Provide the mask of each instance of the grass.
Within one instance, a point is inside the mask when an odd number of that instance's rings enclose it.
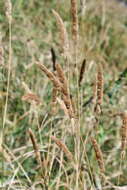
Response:
[[[82,16],[80,9],[80,3],[78,3],[78,39],[76,35],[72,34],[72,26],[73,26],[73,32],[77,31],[74,29],[76,20],[73,14],[73,25],[72,25],[71,8],[71,1],[40,1],[36,0],[26,1],[20,0],[16,1],[12,0],[12,17],[11,30],[10,32],[4,1],[0,1],[0,36],[1,38],[0,47],[0,124],[2,137],[0,147],[0,188],[3,190],[38,190],[42,189],[51,190],[76,189],[85,190],[116,189],[123,190],[127,188],[127,174],[126,163],[127,159],[126,148],[126,134],[127,126],[126,115],[127,97],[126,93],[127,89],[127,56],[126,52],[127,46],[126,42],[127,36],[127,18],[126,7],[115,1],[92,1],[86,2],[85,14]],[[63,24],[66,29],[61,37],[65,34],[65,38],[60,38],[60,28],[58,15],[63,20]],[[52,82],[52,77],[46,76],[48,71],[52,72],[60,87],[56,88],[56,83]],[[56,71],[54,71],[51,48],[55,55],[56,59]],[[47,68],[46,72],[39,69],[36,63],[43,64]],[[69,50],[67,44],[67,37],[69,42]],[[54,88],[54,95],[52,98],[52,92]],[[66,43],[61,43],[61,40],[66,41]],[[124,152],[124,158],[120,155]],[[9,70],[8,62],[11,66]],[[3,65],[1,60],[4,60]]]

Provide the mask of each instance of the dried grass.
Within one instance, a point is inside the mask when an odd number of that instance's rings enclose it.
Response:
[[[101,150],[95,138],[91,137],[91,141],[93,145],[96,156],[97,162],[98,160],[99,167],[101,172],[105,172],[105,168],[104,164],[103,155]]]
[[[97,77],[96,81],[97,79],[95,86],[95,90],[97,90],[97,92],[95,92],[95,96],[98,96],[94,98],[96,98],[96,101],[95,112],[100,113],[102,112],[101,106],[103,102],[103,90],[104,82],[103,77],[102,66],[100,65],[98,65],[97,70]]]
[[[121,157],[124,158],[125,157],[125,153],[127,146],[127,112],[125,112],[121,114],[122,121],[121,134]]]
[[[84,59],[82,63],[80,71],[79,79],[78,83],[80,87],[81,85],[81,83],[83,79],[84,71],[85,73],[86,63],[86,59]]]
[[[77,0],[71,0],[71,8],[72,22],[72,36],[75,44],[77,44],[78,36],[78,21],[77,6]]]
[[[28,132],[33,146],[35,153],[36,159],[40,167],[42,167],[42,163],[41,156],[39,149],[39,147],[36,140],[35,136],[32,130],[29,128]]]
[[[61,45],[61,49],[62,49],[64,55],[67,56],[68,54],[69,46],[68,37],[66,29],[64,25],[64,23],[62,19],[58,13],[54,10],[52,10],[53,13],[56,18],[60,33],[59,31],[60,35]]]
[[[58,146],[65,154],[67,158],[71,161],[73,161],[73,157],[72,153],[68,150],[67,146],[57,138],[55,136],[51,136],[51,138]]]

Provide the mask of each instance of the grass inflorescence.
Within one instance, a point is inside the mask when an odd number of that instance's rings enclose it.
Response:
[[[1,13],[0,18],[1,23],[0,30],[0,107],[1,115],[0,122],[1,126],[0,137],[0,187],[4,190],[38,190],[42,189],[49,190],[63,190],[72,189],[76,190],[127,189],[127,172],[126,168],[127,154],[127,97],[126,93],[127,89],[127,68],[126,64],[127,58],[126,52],[127,44],[126,45],[127,35],[126,8],[114,0],[110,1],[103,0],[93,1],[79,1],[75,0],[65,1],[40,1],[32,0],[27,3],[24,1],[17,1],[5,0],[0,2],[0,9]]]

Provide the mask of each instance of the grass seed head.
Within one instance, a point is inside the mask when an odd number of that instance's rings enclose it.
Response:
[[[81,83],[83,79],[84,71],[85,73],[86,63],[86,59],[84,59],[82,63],[80,71],[79,79],[78,83],[80,87],[81,85]]]
[[[65,56],[68,50],[69,46],[69,45],[67,33],[66,29],[64,25],[64,23],[62,19],[58,13],[54,10],[52,10],[53,13],[56,18],[60,33],[61,47],[62,50],[64,54]]]
[[[61,86],[62,88],[61,84],[54,74],[50,71],[42,64],[38,62],[35,64],[37,64],[39,68],[43,71],[52,82],[55,88],[56,86],[57,90],[61,90]]]
[[[105,168],[104,164],[103,155],[101,150],[95,138],[91,137],[91,141],[96,155],[96,158],[98,162],[99,167],[101,172],[105,172]]]
[[[51,136],[51,138],[58,146],[65,154],[67,158],[71,161],[73,160],[73,155],[72,154],[68,149],[66,145],[57,138],[55,136]]]
[[[12,5],[11,0],[5,0],[6,14],[7,17],[9,21],[10,23],[12,19]]]
[[[96,92],[95,90],[94,95],[96,96],[96,100],[95,111],[96,112],[100,114],[102,112],[101,107],[101,106],[103,102],[103,87],[104,85],[103,74],[101,65],[98,65],[97,72],[97,74],[95,87]]]
[[[77,0],[71,0],[71,7],[72,21],[72,36],[75,43],[77,43],[78,37],[78,20],[77,5]]]
[[[42,162],[40,153],[38,145],[34,134],[32,130],[29,128],[28,132],[33,146],[35,153],[36,159],[39,165],[41,166]]]
[[[25,101],[32,103],[33,102],[38,105],[38,104],[42,103],[41,102],[37,95],[36,95],[32,93],[29,93],[27,94],[23,96],[22,95],[22,100]]]

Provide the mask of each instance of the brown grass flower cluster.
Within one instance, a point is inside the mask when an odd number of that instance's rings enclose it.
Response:
[[[75,43],[76,45],[78,38],[78,21],[77,6],[77,0],[71,0],[71,8],[72,22],[72,36]]]
[[[104,82],[103,77],[102,66],[100,65],[98,65],[97,71],[97,75],[95,87],[95,91],[94,95],[96,96],[95,99],[96,99],[95,112],[100,113],[102,112],[101,106],[103,101],[103,90]]]
[[[40,166],[41,167],[42,167],[42,163],[41,156],[39,149],[39,147],[36,140],[35,136],[32,130],[30,128],[28,131],[33,147],[33,148],[35,152],[36,159],[38,163]]]
[[[64,23],[62,19],[58,13],[54,10],[52,10],[53,13],[56,19],[59,29],[60,33],[59,31],[60,34],[61,46],[63,54],[66,56],[68,55],[68,50],[69,46],[68,37],[66,29],[64,25]]]
[[[41,102],[37,95],[36,95],[32,93],[27,93],[26,95],[22,96],[22,100],[25,101],[30,102],[28,103],[33,103],[33,102],[38,105],[41,103]]]
[[[67,158],[71,161],[73,160],[73,156],[71,152],[69,151],[67,147],[64,143],[54,136],[51,136],[51,138],[57,145],[65,154]]]
[[[73,107],[71,103],[70,95],[69,90],[68,83],[63,71],[62,66],[61,68],[60,64],[56,63],[56,74],[55,74],[50,71],[42,64],[37,62],[38,63],[36,63],[39,67],[47,76],[51,81],[53,84],[53,89],[54,87],[55,91],[59,91],[61,93],[61,97],[64,103],[68,113],[68,116],[71,118],[75,117],[74,116],[74,112]],[[56,93],[55,96],[53,99],[55,100],[56,98]]]
[[[101,172],[105,172],[105,168],[104,164],[103,155],[101,150],[98,144],[96,139],[92,137],[91,136],[91,141],[93,145],[94,150],[96,155],[96,159],[97,159],[99,166]]]
[[[80,87],[81,85],[81,83],[83,79],[84,71],[85,73],[86,63],[86,59],[84,59],[82,63],[80,71],[79,79],[78,83]]]

